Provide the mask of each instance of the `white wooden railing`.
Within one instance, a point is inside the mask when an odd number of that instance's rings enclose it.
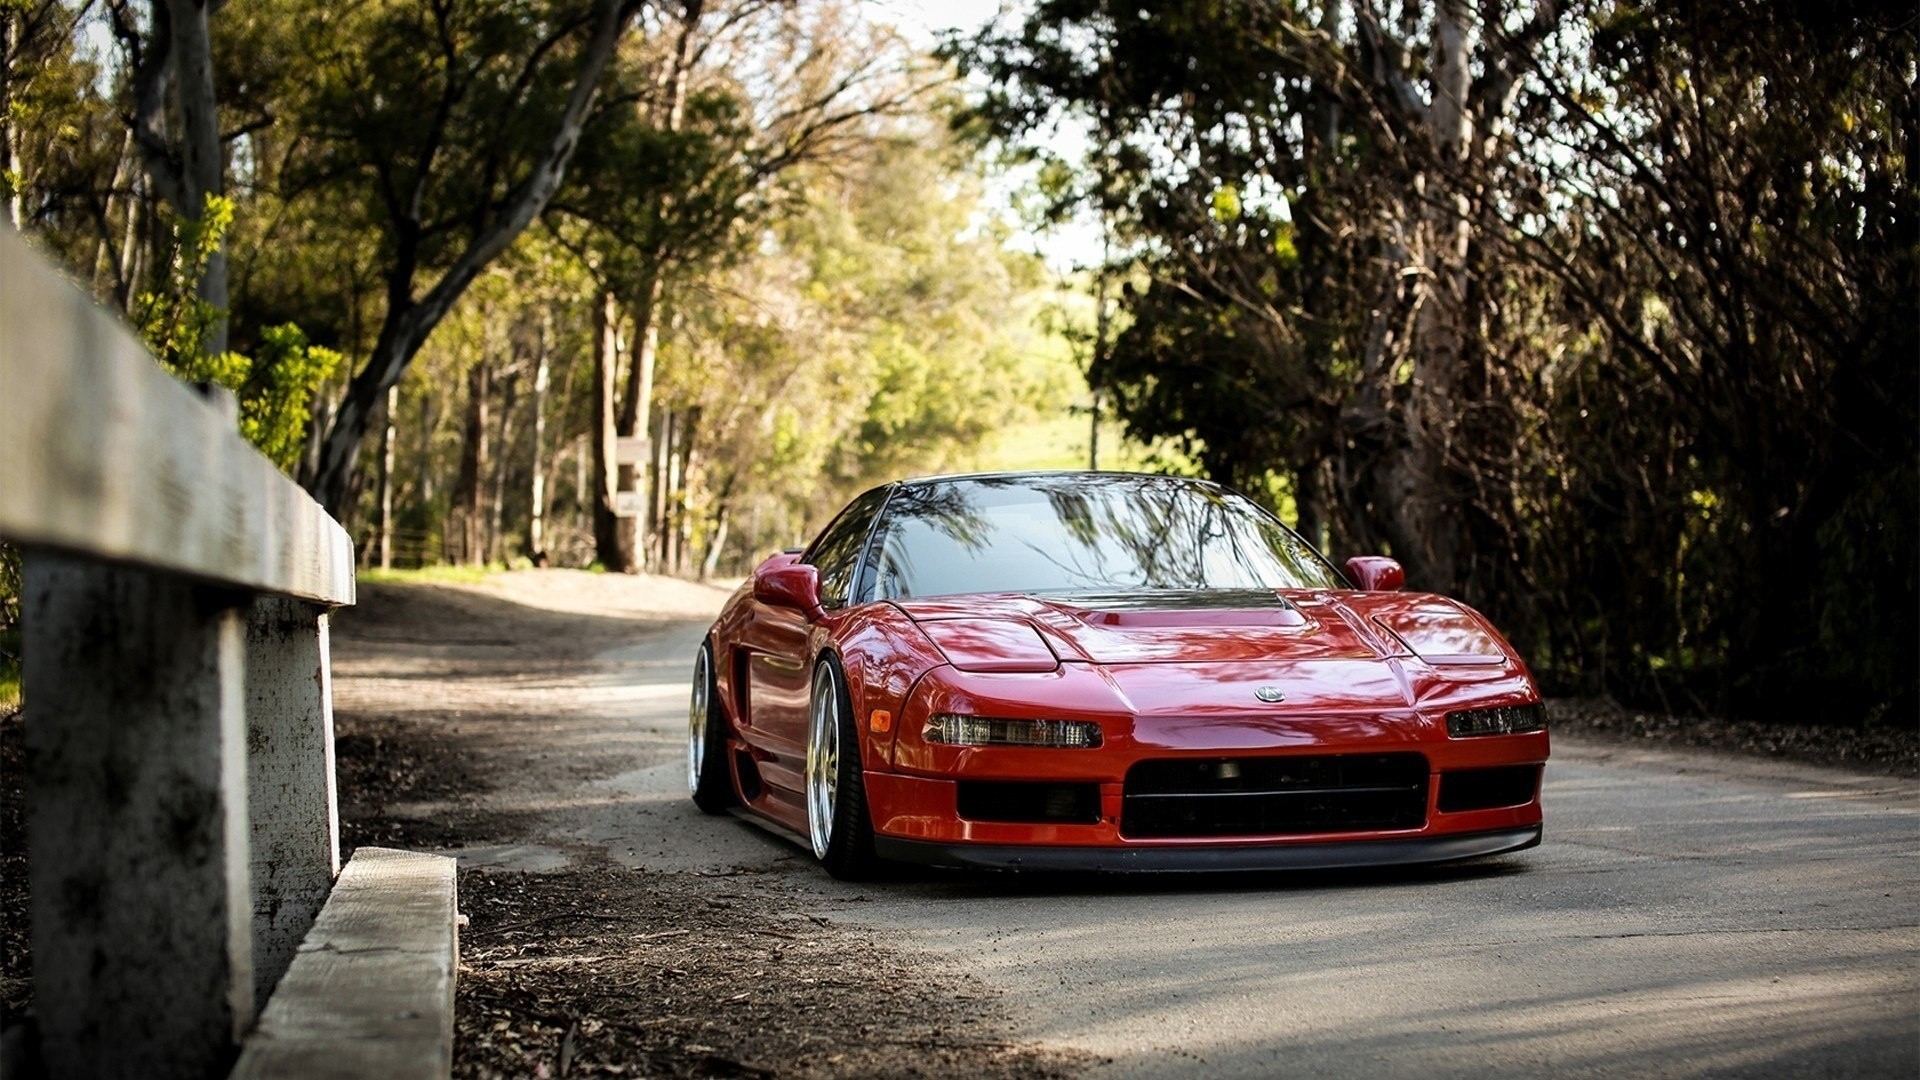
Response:
[[[23,649],[35,1046],[24,1065],[57,1076],[219,1077],[236,1063],[245,1075],[309,1075],[328,1041],[360,1039],[360,1071],[325,1070],[335,1075],[446,1075],[450,1055],[454,901],[451,860],[362,849],[335,896],[339,862],[327,612],[356,600],[352,544],[342,527],[236,434],[231,396],[210,398],[169,376],[115,317],[63,280],[12,230],[0,226],[0,537],[24,550]],[[356,948],[306,938],[323,908],[319,935],[344,922]],[[395,995],[411,995],[416,1023],[394,1025]],[[357,1005],[354,979],[383,991]],[[284,974],[289,1003],[268,1004]],[[317,1030],[303,1013],[329,1013]]]

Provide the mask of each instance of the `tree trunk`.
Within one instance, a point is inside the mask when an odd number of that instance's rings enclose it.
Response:
[[[422,396],[422,411],[419,442],[417,447],[419,473],[418,496],[421,505],[431,517],[437,492],[432,456],[432,445],[436,418],[434,414],[435,398],[430,392]]]
[[[670,482],[674,432],[674,413],[670,408],[658,412],[654,418],[655,428],[651,446],[649,497],[647,508],[650,543],[648,558],[650,565],[662,570],[666,567],[666,537],[671,491]]]
[[[729,508],[724,504],[718,509],[714,534],[709,541],[702,567],[701,580],[705,581],[713,577],[723,552],[729,529]]]
[[[1413,384],[1405,416],[1407,450],[1398,466],[1403,539],[1409,549],[1401,555],[1430,589],[1456,590],[1464,567],[1453,444],[1458,422],[1467,320],[1468,201],[1459,177],[1471,138],[1469,20],[1465,0],[1440,0],[1430,52],[1431,86],[1428,129],[1439,173],[1419,192],[1425,199],[1426,292],[1419,310]]]
[[[0,65],[0,172],[14,179],[8,201],[8,215],[11,223],[16,232],[24,230],[22,166],[20,152],[20,125],[14,121],[14,80],[15,60],[21,45],[20,23],[27,16],[25,11],[10,5],[0,12],[0,22],[3,26],[4,63]]]
[[[378,561],[381,569],[390,569],[392,565],[393,519],[393,479],[395,468],[396,429],[395,414],[398,404],[398,392],[397,387],[389,389],[384,402],[378,494]]]
[[[487,520],[486,550],[488,562],[504,562],[504,515],[506,482],[512,442],[514,408],[516,403],[519,377],[516,372],[507,376],[502,386],[496,436],[493,445],[495,449],[490,504]]]
[[[121,193],[130,186],[131,174],[135,161],[132,134],[129,130],[123,137],[120,151],[116,156],[113,175],[98,218],[98,233],[92,277],[92,291],[97,296],[109,291],[118,299],[126,293],[121,254],[115,235],[114,219],[116,207],[131,202],[131,198]],[[27,181],[18,171],[20,164],[16,161],[9,169],[14,171],[13,200],[16,206]],[[110,272],[112,276],[110,291],[102,285]]]
[[[630,440],[647,433],[651,410],[658,343],[658,329],[654,313],[663,288],[658,273],[648,269],[644,274],[633,309],[634,327],[634,358],[622,393],[614,423],[617,436]],[[650,533],[647,517],[622,518],[616,541],[622,546],[620,563],[638,569],[642,564]],[[642,472],[638,460],[618,465],[615,490],[637,493],[637,502],[650,503],[651,487],[641,483]],[[613,565],[602,552],[602,563]]]
[[[140,150],[152,190],[172,206],[183,220],[195,223],[203,219],[207,197],[224,195],[224,146],[219,131],[209,30],[210,8],[218,6],[218,0],[152,0],[143,62],[132,74],[133,107],[131,131]],[[210,355],[227,351],[227,266],[224,241],[209,255],[197,288],[200,299],[218,311],[203,346]],[[168,135],[167,84],[172,78],[174,111],[181,128],[178,138]]]
[[[349,491],[374,402],[398,381],[431,333],[479,273],[503,253],[549,203],[565,176],[600,79],[637,5],[635,0],[596,0],[593,34],[582,51],[581,66],[551,143],[497,215],[482,228],[436,284],[415,302],[415,264],[400,258],[388,278],[388,308],[378,340],[364,367],[356,374],[326,439],[321,463],[309,487],[322,504],[337,515]]]
[[[1326,507],[1321,462],[1316,459],[1296,469],[1294,473],[1294,496],[1296,512],[1295,531],[1317,549],[1333,557],[1336,563],[1342,561],[1338,555],[1327,551]]]
[[[1106,371],[1110,342],[1110,292],[1112,252],[1111,247],[1112,232],[1110,227],[1103,227],[1101,268],[1097,277],[1095,298],[1096,306],[1095,335],[1089,367],[1090,404],[1089,409],[1089,470],[1099,471],[1099,435],[1102,401],[1101,387],[1093,382]]]
[[[1379,531],[1407,570],[1408,583],[1424,589],[1452,590],[1468,560],[1458,512],[1462,494],[1454,449],[1466,335],[1468,227],[1462,174],[1473,130],[1470,16],[1465,0],[1439,0],[1427,60],[1428,95],[1423,107],[1394,48],[1387,48],[1370,4],[1362,4],[1357,29],[1379,61],[1374,75],[1410,141],[1424,139],[1430,162],[1413,176],[1402,214],[1389,224],[1387,266],[1408,268],[1388,284],[1368,331],[1361,391],[1339,420],[1354,445],[1341,451],[1343,469],[1355,475],[1337,477],[1343,494],[1370,504],[1342,516],[1364,532]],[[1394,375],[1404,357],[1412,360],[1411,385],[1401,386]]]
[[[544,538],[546,489],[544,442],[545,438],[545,412],[550,370],[549,346],[552,318],[551,309],[543,309],[540,320],[532,400],[532,456],[528,534],[528,555],[536,567],[546,566],[548,561]]]
[[[165,14],[170,15],[176,94],[182,128],[180,202],[176,208],[185,219],[197,222],[203,218],[206,198],[224,196],[224,148],[219,129],[209,28],[210,7],[217,6],[216,0],[170,0]],[[208,354],[217,355],[227,352],[229,304],[226,244],[224,238],[208,257],[198,289],[200,298],[217,313],[203,345]],[[155,20],[163,16],[156,2]]]
[[[140,242],[140,228],[142,215],[148,199],[144,192],[141,179],[137,175],[132,181],[121,231],[121,243],[115,299],[117,308],[124,314],[131,315],[136,299],[141,292],[139,278],[142,271],[144,246]]]
[[[685,495],[689,416],[687,410],[672,410],[667,417],[669,443],[666,458],[666,473],[660,532],[661,564],[665,572],[676,575],[684,573],[685,511],[686,502]]]
[[[701,413],[700,407],[694,406],[681,412],[679,443],[680,468],[678,472],[678,486],[679,498],[676,505],[676,521],[673,564],[675,573],[684,576],[690,569],[692,530],[693,525],[689,493],[696,487],[700,465],[697,452]]]
[[[569,472],[573,474],[570,526],[577,532],[591,537],[591,527],[584,524],[588,438],[573,433],[568,426],[570,390],[575,384],[574,371],[581,358],[575,350],[568,349],[549,381],[550,388],[559,386],[561,396],[545,443],[550,448],[545,487],[546,494],[543,530],[549,565],[556,556],[552,549],[559,500],[556,494],[566,489]],[[549,336],[549,349],[554,339]]]
[[[639,569],[632,542],[633,520],[616,515],[616,418],[614,404],[619,366],[618,301],[612,291],[603,289],[595,306],[594,409],[597,425],[592,435],[594,479],[593,509],[596,559],[609,572],[634,573]]]
[[[589,443],[594,441],[584,434],[576,443],[573,505],[575,513],[574,523],[577,530],[584,535],[591,531],[591,521],[594,510],[587,497],[587,486],[590,452]]]
[[[309,419],[306,442],[299,465],[299,475],[303,477],[311,475],[317,468],[323,446],[322,435],[328,424],[332,414],[332,405],[329,392],[323,391],[315,394],[309,405]]]
[[[483,478],[486,474],[489,455],[488,438],[488,401],[491,391],[490,359],[485,353],[468,374],[468,399],[461,460],[448,517],[447,554],[455,564],[478,565],[485,560],[484,542]]]
[[[661,255],[657,251],[641,261],[641,269],[632,294],[634,359],[620,397],[614,429],[617,436],[632,441],[650,430],[655,368],[659,338],[657,318],[663,290]],[[704,0],[685,0],[673,60],[663,72],[661,91],[649,106],[651,123],[671,133],[683,127],[687,83],[693,57],[693,38],[704,10]],[[642,567],[648,543],[647,516],[619,518],[606,534],[619,551],[602,549],[598,556],[606,567],[621,566],[635,572]],[[640,503],[651,505],[651,489],[639,486],[642,474],[637,461],[617,465],[614,491],[635,492]],[[658,212],[665,218],[669,204],[664,194]]]
[[[1101,391],[1096,387],[1091,389],[1089,413],[1090,417],[1089,432],[1089,470],[1099,471],[1099,433],[1101,418]]]

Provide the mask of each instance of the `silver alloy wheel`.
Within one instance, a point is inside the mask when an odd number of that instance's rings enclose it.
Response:
[[[709,648],[703,645],[697,655],[692,688],[689,719],[688,766],[689,792],[698,794],[706,749],[709,708],[709,689],[711,681]]]
[[[809,832],[812,849],[817,858],[825,859],[831,841],[837,802],[839,743],[838,691],[831,665],[824,662],[818,667],[814,681],[806,759],[806,789]]]

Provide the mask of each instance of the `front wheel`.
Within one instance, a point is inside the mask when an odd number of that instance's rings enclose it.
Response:
[[[726,724],[718,700],[711,644],[703,643],[696,657],[691,693],[687,760],[689,789],[693,800],[700,809],[709,814],[722,814],[737,803],[727,765]]]
[[[856,881],[870,875],[876,863],[872,832],[850,699],[839,664],[830,655],[816,667],[812,690],[805,773],[809,838],[814,854],[833,877]]]

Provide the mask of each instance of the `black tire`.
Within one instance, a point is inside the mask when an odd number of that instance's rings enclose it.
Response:
[[[728,762],[727,729],[724,711],[720,705],[710,642],[703,642],[696,659],[689,710],[688,779],[691,796],[697,807],[709,814],[723,814],[738,804]]]
[[[872,824],[864,786],[858,737],[843,669],[831,654],[816,666],[808,727],[807,784],[810,842],[823,867],[838,880],[866,880],[874,874],[879,862],[874,852]],[[816,771],[826,719],[821,714],[822,706],[830,710],[835,739],[832,744],[833,783],[830,790],[830,826],[825,837],[820,837],[816,817],[821,809]]]

